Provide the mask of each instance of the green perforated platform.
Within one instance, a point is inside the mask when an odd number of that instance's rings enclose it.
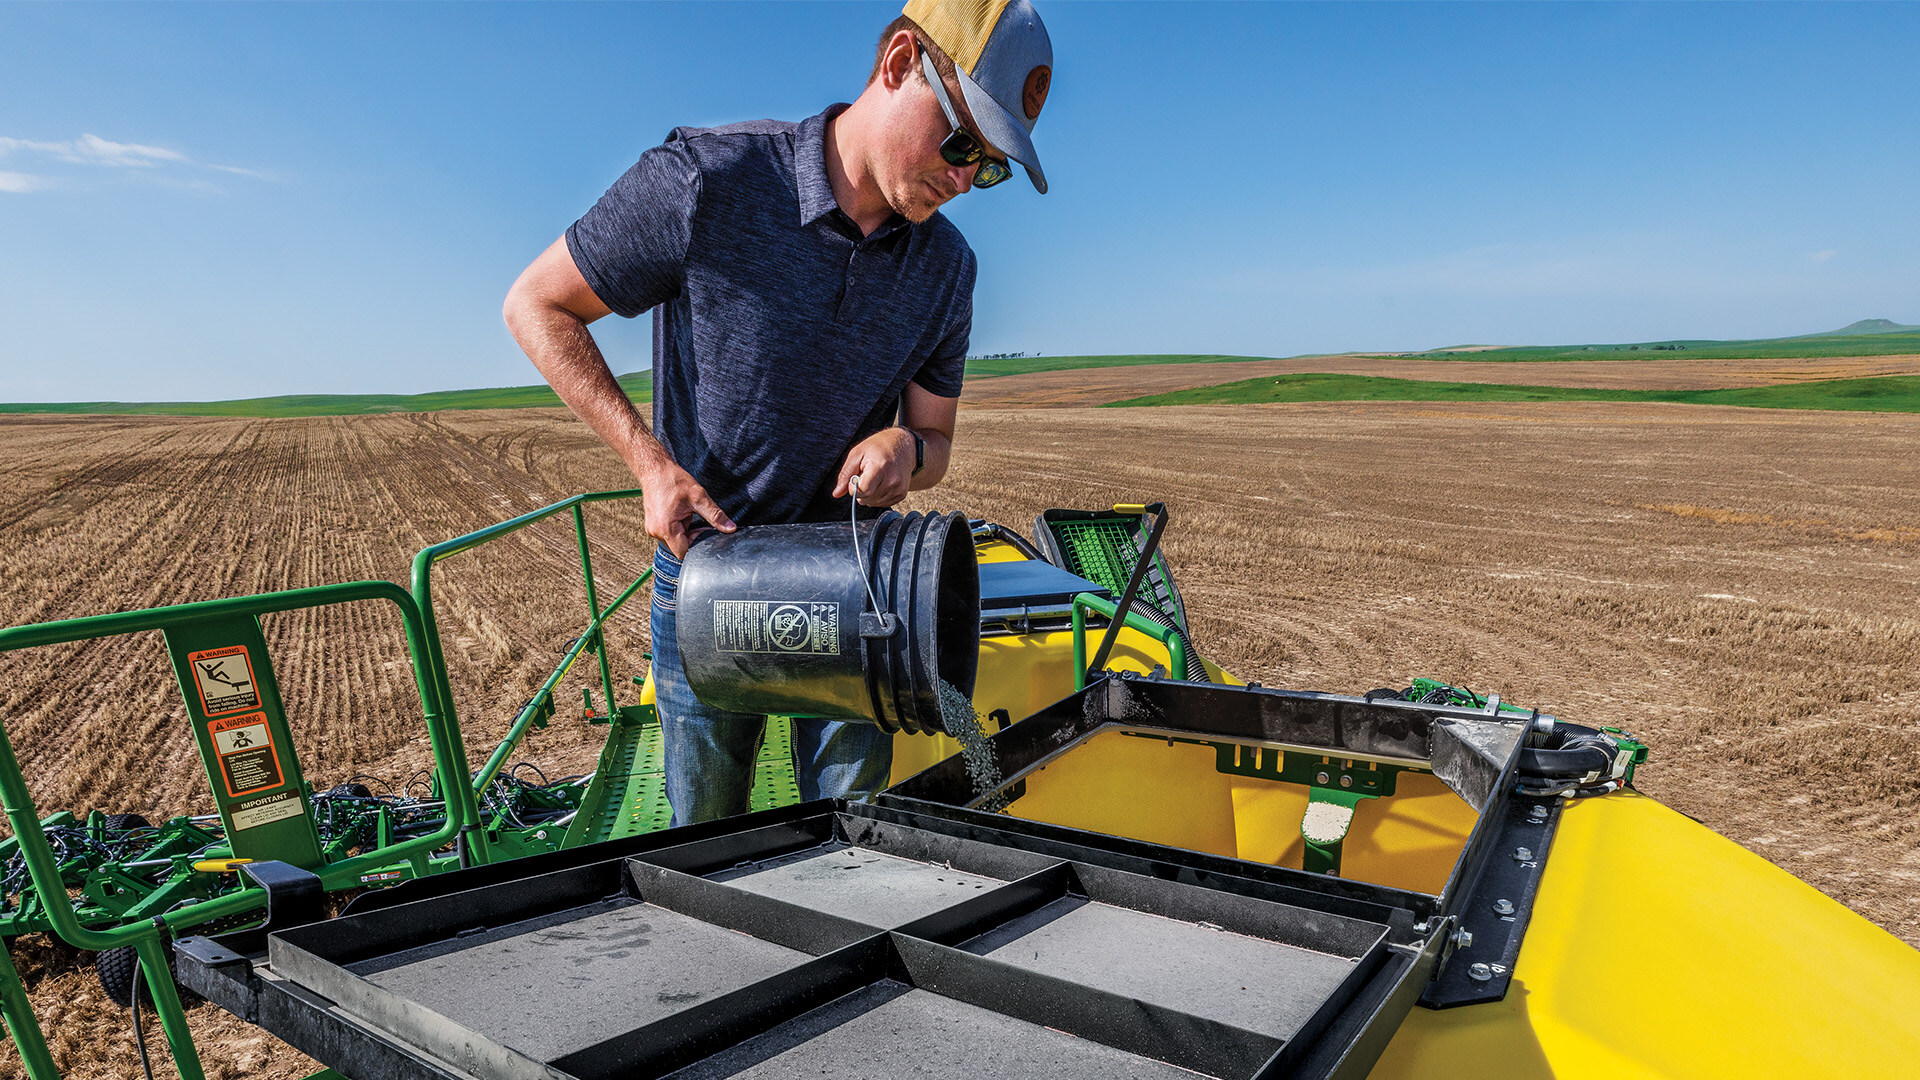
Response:
[[[661,736],[655,712],[649,707],[641,720],[616,723],[611,730],[596,771],[565,841],[568,847],[622,838],[663,829],[671,823],[671,809],[665,795]],[[798,803],[799,795],[793,774],[790,723],[786,717],[769,717],[750,796],[750,807],[755,811]]]

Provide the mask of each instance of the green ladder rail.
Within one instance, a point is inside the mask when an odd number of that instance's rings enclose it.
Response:
[[[0,630],[0,653],[155,630],[188,629],[224,619],[257,619],[258,615],[362,601],[387,601],[399,609],[434,758],[441,775],[458,776],[466,765],[456,730],[447,721],[440,702],[447,700],[422,614],[410,593],[389,581],[361,581],[49,622]],[[262,909],[267,901],[264,890],[251,887],[181,906],[145,920],[100,930],[82,926],[71,904],[47,903],[43,907],[56,935],[76,948],[98,951],[133,946],[181,1080],[205,1080],[166,957],[164,939],[176,930]],[[5,725],[0,717],[0,801],[35,890],[42,899],[68,895]],[[433,832],[318,868],[315,872],[328,890],[358,884],[360,874],[454,843],[470,823],[467,806],[449,800],[447,820]],[[31,1080],[58,1080],[58,1073],[10,959],[0,967],[0,1009]]]
[[[625,717],[637,707],[618,708],[604,640],[604,625],[651,578],[652,569],[645,570],[605,608],[600,607],[583,511],[587,504],[641,497],[639,488],[578,494],[507,520],[421,549],[412,561],[411,594],[422,617],[437,695],[444,704],[444,720],[456,743],[462,742],[461,726],[453,700],[433,599],[433,568],[442,561],[474,549],[563,512],[571,513],[588,607],[588,624],[550,677],[518,713],[505,738],[468,783],[447,783],[444,793],[450,805],[458,803],[465,826],[457,846],[461,866],[486,864],[511,853],[494,850],[484,829],[478,800],[528,732],[553,714],[553,690],[587,649],[595,653],[610,716]],[[466,774],[464,761],[459,772],[443,774],[451,778]],[[617,722],[611,738],[621,737]]]

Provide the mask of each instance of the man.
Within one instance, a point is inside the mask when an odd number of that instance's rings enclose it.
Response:
[[[681,669],[674,623],[679,563],[701,528],[844,519],[852,490],[870,515],[940,481],[948,464],[971,322],[975,259],[957,229],[936,210],[962,192],[1004,181],[1017,160],[1041,193],[1047,189],[1029,134],[1051,86],[1051,42],[1028,0],[913,0],[882,36],[868,83],[858,99],[797,124],[769,121],[673,131],[520,276],[505,299],[504,316],[515,338],[562,399],[625,461],[642,486],[647,530],[657,540],[652,621],[653,675],[664,740],[667,792],[678,825],[745,812],[765,718],[708,708],[691,693]],[[892,736],[868,724],[796,720],[793,729],[795,772],[802,798],[865,797],[886,785]],[[650,432],[617,384],[586,326],[611,311],[631,318],[651,308],[654,318],[654,427]]]

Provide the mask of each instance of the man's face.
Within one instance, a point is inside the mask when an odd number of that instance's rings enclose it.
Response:
[[[952,166],[940,155],[940,146],[953,130],[931,86],[924,77],[906,78],[893,98],[888,135],[874,163],[874,173],[888,202],[896,212],[915,224],[926,220],[947,201],[969,190],[979,165]],[[949,98],[963,126],[995,157],[1005,161],[1004,154],[981,139],[957,85],[951,80],[943,80]]]

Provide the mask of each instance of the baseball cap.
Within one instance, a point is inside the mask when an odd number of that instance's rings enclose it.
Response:
[[[981,135],[1024,167],[1036,190],[1044,194],[1048,186],[1029,135],[1049,93],[1053,60],[1050,40],[1041,19],[1028,0],[909,0],[902,12],[953,60],[961,90]]]

